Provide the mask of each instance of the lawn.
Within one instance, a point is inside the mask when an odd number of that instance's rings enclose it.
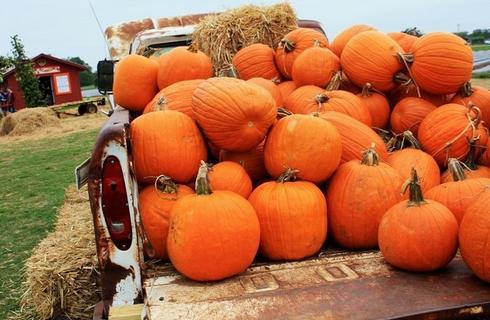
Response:
[[[98,130],[89,130],[70,134],[62,137],[39,140],[30,140],[7,144],[0,144],[0,219],[1,223],[0,244],[0,319],[6,319],[8,314],[18,308],[19,297],[22,293],[21,286],[24,262],[38,242],[51,230],[55,220],[57,208],[61,206],[63,202],[65,188],[70,184],[74,183],[74,168],[90,155]]]
[[[476,44],[471,46],[473,51],[485,51],[490,50],[490,44]]]

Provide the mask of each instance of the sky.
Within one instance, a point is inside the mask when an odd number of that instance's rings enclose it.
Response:
[[[350,25],[362,23],[371,25],[384,32],[397,31],[416,26],[425,33],[435,31],[471,31],[478,28],[490,28],[490,0],[412,0],[408,1],[384,0],[357,1],[351,0],[319,1],[307,0],[294,0],[290,2],[299,18],[317,20],[322,23],[329,39],[333,40],[334,36]],[[10,37],[15,34],[19,35],[29,56],[32,57],[40,53],[46,53],[61,58],[79,56],[95,68],[97,61],[105,58],[107,52],[102,35],[89,5],[89,0],[2,0],[7,2],[0,11],[0,55],[7,55],[10,50]],[[149,17],[156,18],[177,16],[196,13],[217,12],[247,4],[265,5],[280,2],[268,0],[257,1],[253,0],[176,0],[172,1],[162,0],[90,0],[103,28],[126,21],[138,20]]]

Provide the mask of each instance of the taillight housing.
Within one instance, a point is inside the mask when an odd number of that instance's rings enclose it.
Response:
[[[104,215],[106,224],[112,240],[116,247],[121,250],[126,250],[131,246],[132,238],[132,229],[125,182],[121,166],[117,157],[113,156],[108,156],[105,160],[103,165],[102,180],[102,211]]]

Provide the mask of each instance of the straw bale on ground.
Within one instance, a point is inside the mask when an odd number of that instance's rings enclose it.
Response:
[[[26,108],[14,113],[11,113],[6,116],[1,123],[0,130],[0,135],[16,136],[30,134],[40,129],[53,127],[60,128],[61,124],[54,111],[48,108],[42,107],[38,107],[36,108]]]

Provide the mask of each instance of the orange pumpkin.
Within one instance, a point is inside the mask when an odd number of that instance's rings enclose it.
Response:
[[[354,36],[347,44],[342,52],[341,59],[341,65],[343,70],[351,81],[358,86],[361,87],[370,82],[374,88],[381,91],[388,91],[396,87],[395,76],[403,69],[403,65],[398,55],[403,54],[403,49],[392,39],[385,34],[377,31],[365,31]]]
[[[476,152],[474,144],[471,144],[467,159],[465,162],[463,169],[465,174],[465,179],[486,178],[490,178],[490,168],[486,166],[477,165],[475,161],[476,156]],[[455,170],[450,168],[444,172],[441,176],[441,182],[443,183],[447,182],[454,181],[453,176],[452,170]]]
[[[408,186],[410,190],[409,200],[402,201],[389,209],[382,218],[379,228],[379,247],[386,261],[393,266],[409,271],[424,272],[440,269],[448,264],[455,256],[458,245],[458,224],[448,208],[438,202],[430,200],[424,200],[415,169]]]
[[[224,190],[228,190],[247,198],[252,191],[252,182],[246,171],[241,165],[231,161],[224,161],[212,166],[208,174],[209,183],[211,188],[213,191]]]
[[[279,71],[286,79],[291,79],[293,63],[300,54],[307,49],[316,45],[323,47],[328,48],[328,40],[324,34],[309,28],[298,28],[285,35],[278,45],[275,52],[275,61]]]
[[[327,232],[327,208],[325,198],[319,188],[311,182],[301,181],[292,181],[294,172],[288,171],[276,181],[265,182],[256,188],[249,197],[249,201],[255,209],[260,223],[261,232],[260,247],[261,253],[266,257],[273,260],[293,260],[302,259],[318,252],[326,238]]]
[[[321,87],[325,87],[330,81],[333,75],[339,71],[340,67],[340,62],[338,57],[332,52],[329,49],[320,47],[313,47],[307,49],[299,55],[297,57],[292,68],[292,78],[297,86],[310,85],[315,85]]]
[[[211,78],[202,83],[193,93],[193,108],[196,120],[209,140],[219,148],[231,151],[245,151],[253,149],[264,139],[268,129],[275,121],[277,110],[275,102],[269,92],[258,86],[239,79],[229,78]]]
[[[403,99],[408,97],[412,97],[421,98],[431,103],[437,107],[445,104],[449,103],[452,97],[451,95],[439,94],[432,94],[419,89],[412,81],[405,84],[400,85],[390,92],[390,100],[393,105],[399,102]]]
[[[397,42],[402,48],[405,52],[410,52],[410,50],[414,43],[418,38],[415,36],[402,32],[391,32],[387,34],[387,35]]]
[[[490,129],[490,91],[484,87],[476,86],[471,86],[468,82],[461,90],[459,94],[455,95],[451,101],[451,103],[455,103],[470,107],[473,105],[477,106],[482,112],[482,117],[483,125]]]
[[[399,191],[402,184],[402,179],[396,170],[386,164],[379,161],[379,157],[373,147],[364,152],[362,160],[353,160],[341,165],[330,180],[327,192],[328,215],[330,230],[335,241],[343,247],[354,249],[364,249],[375,248],[378,243],[378,227],[382,216],[387,210],[401,199]]]
[[[471,48],[464,39],[451,33],[443,32],[428,33],[416,40],[411,49],[411,55],[408,55],[408,59],[413,61],[411,65],[411,73],[417,85],[425,91],[435,94],[447,94],[457,92],[459,88],[471,79],[473,67],[473,53]]]
[[[486,144],[483,148],[483,150],[484,150],[479,159],[478,163],[488,167],[490,167],[490,139],[488,139]]]
[[[354,36],[360,33],[365,31],[376,30],[376,29],[368,25],[362,24],[358,24],[349,27],[344,30],[335,37],[330,46],[332,51],[339,57],[340,57],[343,50],[346,45],[350,40]]]
[[[190,47],[176,47],[167,53],[159,59],[158,80],[158,87],[162,89],[174,83],[185,80],[202,79],[207,79],[213,76],[213,66],[209,57],[201,51],[197,51]]]
[[[153,98],[158,91],[157,82],[158,64],[151,60],[142,56],[136,55],[128,55],[122,59],[116,66],[114,77],[114,81],[113,90],[115,103],[127,109],[134,111],[142,111],[145,107]]]
[[[253,181],[259,181],[265,179],[268,175],[265,167],[264,160],[264,143],[261,143],[255,148],[251,150],[243,152],[234,152],[223,150],[221,149],[219,161],[232,161],[241,165]]]
[[[288,95],[284,100],[284,107],[289,111],[293,113],[308,113],[318,111],[318,105],[316,102],[316,97],[325,91],[323,89],[313,85],[306,85],[297,88]]]
[[[244,80],[259,77],[270,80],[276,81],[280,80],[281,77],[274,60],[275,54],[274,50],[265,44],[257,43],[243,48],[238,51],[232,59],[232,63],[239,77]]]
[[[211,191],[207,182],[207,167],[205,163],[201,165],[196,183],[196,195],[190,195],[178,200],[173,207],[170,214],[171,218],[167,243],[168,255],[174,267],[185,276],[193,280],[202,281],[217,281],[241,273],[252,263],[257,252],[260,240],[260,226],[255,211],[249,202],[239,195],[229,191]]]
[[[285,81],[280,83],[277,85],[279,90],[280,90],[283,101],[285,101],[287,98],[297,87],[294,81],[290,80],[289,81]]]
[[[139,211],[145,233],[151,246],[151,250],[146,253],[152,258],[168,259],[167,248],[167,241],[169,222],[169,217],[170,211],[177,200],[187,195],[195,193],[192,189],[185,185],[178,185],[171,181],[170,177],[160,176],[157,180],[155,185],[150,185],[144,188],[139,194]]]
[[[371,127],[380,128],[384,128],[387,126],[390,116],[390,111],[391,113],[389,102],[385,95],[379,92],[375,92],[370,84],[366,84],[360,94],[357,94],[361,99],[364,104],[367,108],[370,114],[372,121]]]
[[[410,130],[417,137],[420,124],[430,112],[436,109],[436,106],[429,102],[423,99],[414,97],[408,97],[399,101],[395,106],[391,114],[390,122],[392,130],[396,133],[402,133],[407,130]]]
[[[298,170],[297,177],[302,180],[306,180],[315,183],[319,183],[325,181],[336,169],[340,162],[342,151],[342,144],[340,135],[334,126],[326,121],[315,116],[307,115],[292,115],[281,119],[274,126],[267,137],[264,149],[264,158],[266,169],[272,177],[277,179],[287,168]]]
[[[132,121],[130,127],[131,131],[132,151],[133,159],[137,180],[141,183],[154,181],[157,176],[165,175],[180,183],[186,183],[195,177],[199,167],[199,161],[202,159],[207,159],[207,152],[204,141],[198,128],[193,120],[186,115],[180,112],[170,110],[154,112],[141,115]]]
[[[274,99],[276,103],[276,106],[279,107],[283,106],[283,99],[280,91],[278,87],[273,81],[262,78],[252,78],[246,81],[260,86],[268,91]]]

